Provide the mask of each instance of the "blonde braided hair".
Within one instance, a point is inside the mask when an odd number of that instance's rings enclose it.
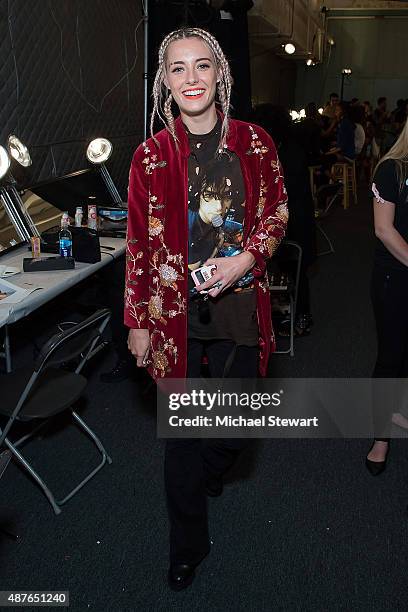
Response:
[[[195,37],[200,39],[208,46],[214,57],[217,74],[217,90],[218,98],[224,117],[222,122],[219,149],[220,153],[225,148],[228,131],[229,115],[232,81],[229,64],[217,40],[208,32],[202,29],[190,27],[178,29],[168,34],[161,43],[158,56],[158,68],[155,76],[152,93],[153,103],[153,109],[150,122],[150,134],[157,144],[153,131],[154,122],[156,115],[162,121],[174,140],[176,147],[178,147],[178,139],[175,130],[174,116],[171,111],[172,96],[165,86],[164,81],[166,73],[166,68],[165,64],[168,47],[173,41]],[[163,93],[167,93],[167,97],[163,103]]]

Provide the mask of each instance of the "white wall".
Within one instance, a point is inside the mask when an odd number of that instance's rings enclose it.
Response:
[[[324,103],[331,91],[341,92],[341,68],[352,67],[353,75],[345,80],[344,96],[346,100],[356,97],[362,100],[369,100],[374,104],[379,96],[387,96],[388,106],[394,108],[397,98],[408,98],[408,18],[379,18],[370,19],[329,19],[328,31],[334,38],[336,43],[329,58],[321,66],[306,68],[303,64],[298,66],[298,74],[296,86],[296,108],[302,108],[307,102],[314,101],[319,105]]]
[[[276,56],[273,51],[266,51],[260,47],[256,47],[252,42],[250,50],[251,88],[253,105],[267,102],[292,108],[295,98],[296,76],[296,63],[292,60],[286,60]]]

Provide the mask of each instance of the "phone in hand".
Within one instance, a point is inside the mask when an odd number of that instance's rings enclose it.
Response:
[[[208,266],[203,266],[191,272],[191,275],[195,286],[201,285],[208,280],[215,274],[217,268],[215,264]],[[202,290],[202,293],[206,293],[210,290]]]

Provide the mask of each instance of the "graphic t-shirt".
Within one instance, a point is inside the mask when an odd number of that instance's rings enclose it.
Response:
[[[188,266],[190,272],[199,268],[210,258],[217,257],[221,246],[225,253],[242,249],[245,208],[245,191],[239,159],[233,152],[225,149],[222,155],[217,155],[222,121],[218,120],[211,133],[196,135],[188,132],[191,153],[188,160]],[[238,344],[253,346],[258,344],[258,329],[256,313],[256,299],[254,287],[232,288],[224,292],[217,298],[204,300],[202,296],[192,296],[189,301],[188,337],[208,340],[223,339],[232,339]],[[222,230],[217,230],[212,223],[212,219],[217,215],[223,218]],[[189,275],[189,291],[195,285]]]

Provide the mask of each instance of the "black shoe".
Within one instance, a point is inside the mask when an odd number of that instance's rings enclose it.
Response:
[[[313,325],[313,319],[311,313],[305,313],[296,315],[294,326],[294,334],[295,338],[309,335],[311,333],[311,329]],[[289,318],[286,318],[281,321],[277,327],[277,332],[280,337],[290,337],[290,324],[291,322]]]
[[[300,313],[296,315],[295,326],[295,332],[297,337],[307,335],[309,335],[314,322],[311,313]]]
[[[207,496],[216,497],[220,496],[223,492],[223,482],[222,477],[216,477],[212,476],[207,478],[205,482],[205,488]]]
[[[380,474],[385,470],[386,466],[386,461],[376,462],[370,460],[366,458],[366,459],[365,463],[368,470],[371,474],[371,475],[376,476]]]
[[[111,371],[100,374],[100,381],[104,383],[114,383],[121,382],[129,378],[134,373],[136,366],[135,360],[123,359],[119,359],[114,367]]]
[[[168,572],[168,583],[170,588],[175,591],[180,591],[186,588],[191,585],[195,577],[195,565],[183,564],[179,564],[175,565],[171,565]]]
[[[384,461],[374,461],[370,460],[366,457],[365,463],[366,467],[370,473],[370,474],[374,476],[378,476],[380,474],[385,470],[387,461],[387,457],[389,448],[389,443],[388,446]]]

